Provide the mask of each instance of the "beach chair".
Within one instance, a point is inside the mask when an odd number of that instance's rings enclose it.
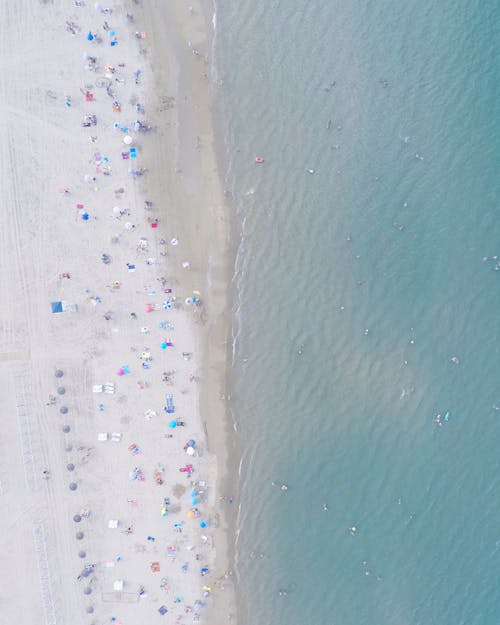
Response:
[[[102,433],[98,433],[98,437],[97,437],[99,442],[103,442],[108,441],[109,437],[109,434],[104,432],[100,432]]]
[[[115,432],[111,433],[111,441],[114,442],[121,442],[122,437],[122,433],[118,432]]]
[[[102,393],[104,390],[104,386],[100,384],[101,385],[94,385],[93,388],[93,393]]]

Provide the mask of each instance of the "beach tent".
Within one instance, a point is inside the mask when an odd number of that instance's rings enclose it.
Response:
[[[51,302],[51,307],[52,313],[73,312],[76,310],[76,305],[63,301],[54,301],[56,302]]]

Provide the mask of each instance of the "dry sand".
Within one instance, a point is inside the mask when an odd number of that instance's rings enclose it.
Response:
[[[210,100],[207,29],[204,15],[196,2],[148,3],[101,3],[113,10],[107,14],[92,2],[75,3],[71,0],[23,0],[3,3],[0,9],[1,107],[0,173],[2,182],[0,379],[4,419],[0,443],[1,543],[0,554],[2,622],[31,625],[119,623],[133,625],[164,620],[169,623],[222,622],[234,611],[231,581],[224,574],[228,568],[227,502],[220,504],[218,490],[227,468],[224,387],[227,329],[227,256],[230,230],[216,162]],[[126,134],[132,137],[138,158],[124,159]],[[69,312],[51,313],[51,302],[64,301],[73,307]],[[173,395],[175,414],[164,413],[166,392]],[[137,118],[154,127],[148,133],[133,130]],[[114,393],[94,393],[94,385],[114,384]],[[189,439],[197,441],[192,456],[183,448]],[[83,126],[87,115],[96,115],[97,125]],[[87,41],[87,32],[97,33],[102,42]],[[154,473],[160,468],[164,484],[155,484]],[[145,480],[130,478],[137,466]],[[169,498],[166,517],[161,514],[164,498]],[[170,429],[171,418],[186,424]],[[178,469],[192,463],[192,475]],[[101,253],[109,254],[110,264],[101,262]],[[130,170],[148,168],[141,177]],[[110,520],[118,520],[118,528],[108,527]],[[162,605],[169,610],[164,617],[158,611]],[[152,202],[152,210],[145,210],[145,199]],[[192,488],[199,502],[192,504]],[[199,516],[187,518],[193,508]],[[145,110],[137,114],[136,102]],[[99,442],[99,434],[111,437]]]

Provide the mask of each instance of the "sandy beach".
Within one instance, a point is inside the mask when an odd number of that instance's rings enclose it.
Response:
[[[209,44],[206,16],[198,2],[135,1],[100,3],[67,0],[3,3],[1,10],[1,141],[2,211],[0,273],[2,296],[0,371],[5,423],[0,440],[2,610],[4,622],[34,625],[168,622],[175,623],[231,621],[234,607],[228,526],[234,506],[228,472],[225,375],[228,328],[227,298],[230,221],[217,164],[211,106]]]

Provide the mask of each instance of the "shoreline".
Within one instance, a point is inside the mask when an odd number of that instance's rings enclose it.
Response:
[[[212,189],[215,196],[211,200],[218,206],[211,209],[220,227],[211,228],[217,231],[215,236],[207,238],[211,243],[206,252],[205,273],[202,279],[209,294],[209,312],[205,329],[201,334],[202,369],[204,379],[200,389],[200,405],[209,407],[203,417],[208,448],[215,454],[217,465],[217,490],[219,501],[216,505],[219,520],[215,532],[217,577],[222,581],[224,593],[214,598],[214,604],[207,622],[219,622],[226,614],[235,617],[235,595],[234,580],[227,576],[228,571],[234,572],[234,547],[236,534],[237,506],[232,509],[221,503],[231,497],[237,502],[239,483],[235,486],[231,477],[236,472],[239,455],[238,442],[234,433],[230,409],[227,403],[228,365],[232,348],[232,311],[230,307],[230,291],[236,251],[234,244],[235,227],[233,207],[224,192],[223,180],[220,168],[222,159],[220,138],[217,134],[217,114],[213,109],[215,101],[214,85],[210,78],[213,67],[213,40],[211,36],[212,16],[206,3],[199,0],[192,3],[193,13],[187,16],[187,20],[197,20],[194,26],[186,22],[186,16],[168,14],[169,27],[178,34],[183,31],[178,22],[184,27],[185,39],[192,41],[199,54],[190,54],[186,44],[184,50],[177,48],[174,58],[184,58],[180,72],[184,69],[192,77],[191,88],[191,99],[195,91],[208,144],[203,146],[203,155],[215,171]],[[167,40],[162,39],[162,33],[166,31],[166,21],[150,22],[155,36],[153,44],[157,44],[156,58],[164,52],[168,56],[169,48]],[[167,12],[164,7],[155,6],[159,16],[163,10],[163,18],[167,21]],[[179,123],[179,134],[184,130]],[[200,85],[194,85],[197,76]]]
[[[7,453],[0,468],[0,485],[9,519],[17,518],[21,548],[16,551],[4,541],[4,586],[9,608],[17,616],[23,601],[27,615],[44,612],[47,623],[86,622],[84,613],[127,625],[167,612],[180,625],[193,619],[209,623],[235,617],[235,594],[232,576],[235,517],[227,500],[237,489],[231,478],[236,438],[231,436],[226,384],[231,325],[230,298],[233,223],[220,172],[210,79],[207,73],[209,26],[200,3],[193,3],[191,11],[153,0],[148,7],[126,0],[107,9],[84,2],[57,1],[34,9],[20,27],[16,11],[3,7],[8,32],[3,47],[14,54],[24,35],[43,31],[40,52],[26,51],[29,61],[4,99],[4,120],[16,118],[15,126],[4,122],[3,172],[10,182],[3,195],[11,210],[4,231],[1,284],[12,300],[6,305],[0,364],[0,376],[12,425],[0,440]],[[152,132],[124,130],[134,117],[144,114]],[[175,394],[175,426],[162,409],[166,392]],[[69,302],[69,312],[49,314],[47,301]],[[5,574],[23,563],[18,582]],[[25,475],[25,487],[13,488],[16,473]],[[6,538],[12,530],[10,519],[2,533]],[[183,464],[195,470],[180,474]],[[26,602],[24,587],[33,588]],[[110,87],[113,102],[101,85]],[[135,15],[127,24],[126,11]]]

